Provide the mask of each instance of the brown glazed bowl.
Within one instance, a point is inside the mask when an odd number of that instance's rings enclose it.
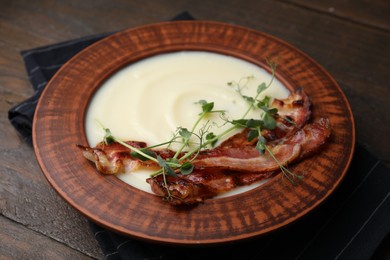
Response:
[[[199,21],[180,21],[148,25],[124,31],[104,39],[82,51],[61,68],[47,86],[38,104],[34,119],[33,134],[34,149],[42,171],[51,185],[65,201],[91,220],[107,228],[139,239],[167,244],[184,245],[205,245],[225,243],[250,238],[268,233],[295,221],[314,209],[333,192],[345,175],[352,158],[355,142],[355,133],[353,117],[348,101],[335,80],[315,61],[289,44],[267,34],[246,28],[217,22]],[[290,89],[302,87],[313,101],[313,118],[328,117],[331,123],[332,133],[330,141],[320,153],[301,162],[292,168],[296,172],[305,172],[305,178],[296,186],[282,180],[281,174],[275,177],[264,185],[244,193],[229,197],[208,200],[198,206],[186,209],[170,206],[159,197],[136,189],[113,176],[105,176],[97,172],[94,166],[82,156],[77,144],[87,145],[84,124],[86,111],[90,100],[103,81],[125,66],[153,55],[184,50],[194,50],[207,51],[229,55],[248,61],[267,69],[266,59],[278,59],[277,78]]]

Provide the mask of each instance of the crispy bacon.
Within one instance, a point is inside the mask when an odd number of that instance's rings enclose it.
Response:
[[[193,162],[197,168],[195,172],[189,175],[180,175],[176,178],[167,176],[166,180],[167,186],[171,194],[169,202],[174,205],[187,204],[195,204],[203,201],[207,198],[213,197],[236,187],[251,184],[262,179],[270,177],[280,166],[276,163],[276,168],[269,168],[263,164],[257,163],[252,164],[253,160],[252,153],[244,152],[238,159],[236,156],[240,149],[236,150],[238,142],[238,137],[243,138],[246,136],[239,134],[233,138],[233,153],[231,149],[217,149],[210,150],[208,154],[210,157],[202,157]],[[292,160],[282,161],[279,157],[278,161],[283,165],[304,159],[318,151],[325,143],[331,133],[328,119],[322,118],[313,123],[305,125],[301,130],[297,131],[294,135],[269,145],[272,151],[275,152],[275,147],[298,147],[300,152]],[[146,181],[151,185],[152,191],[159,195],[168,197],[168,193],[162,176],[151,178]],[[259,156],[257,151],[257,158],[264,158],[265,165],[271,164],[276,161],[268,155]],[[243,150],[255,149],[255,147],[250,145],[243,139],[244,146]],[[236,162],[242,165],[239,169],[235,169],[230,166]],[[223,146],[228,148],[228,143]],[[249,154],[249,159],[245,157]],[[223,154],[226,150],[227,154]]]
[[[329,119],[325,118],[321,118],[313,123],[307,125],[300,130],[295,133],[292,137],[285,140],[280,140],[277,142],[282,142],[285,144],[300,144],[302,149],[300,154],[297,160],[301,160],[310,156],[318,152],[321,148],[327,141],[331,134],[331,129]]]
[[[247,145],[241,148],[237,147],[236,148],[226,149],[226,145],[222,150],[217,148],[201,152],[197,158],[192,162],[197,169],[216,168],[232,170],[237,171],[254,172],[260,173],[274,171],[280,167],[273,157],[268,153],[261,156],[254,146]],[[136,158],[132,157],[127,147],[120,148],[120,145],[116,143],[108,145],[101,143],[96,148],[92,148],[79,145],[78,147],[82,149],[84,157],[95,163],[95,165],[99,172],[106,174],[112,174],[124,172],[130,172],[137,169],[141,166],[148,167],[159,167],[154,161],[142,161]],[[300,155],[300,145],[294,144],[278,144],[270,149],[279,162],[285,165],[295,160]],[[165,149],[153,150],[156,155],[167,158],[172,156],[165,156],[168,154],[173,155],[172,151]],[[146,146],[139,147],[135,146],[137,148],[141,148]]]
[[[330,129],[329,120],[322,118],[310,124],[306,124],[311,115],[309,97],[301,90],[297,90],[284,100],[274,99],[270,107],[279,109],[276,115],[277,124],[275,130],[263,130],[262,134],[268,141],[267,147],[271,154],[267,151],[261,156],[256,148],[256,139],[247,142],[248,129],[231,137],[215,148],[201,151],[192,163],[195,167],[194,171],[189,175],[178,174],[178,177],[165,176],[165,181],[162,175],[147,179],[154,193],[161,196],[173,198],[169,202],[175,205],[182,204],[196,204],[207,198],[212,197],[232,189],[238,186],[247,185],[271,176],[279,171],[280,166],[295,163],[319,151],[330,135]],[[140,167],[159,167],[157,163],[150,161],[143,161],[132,156],[129,149],[118,143],[106,144],[102,142],[94,148],[78,145],[85,157],[95,163],[97,169],[101,172],[107,174],[113,174],[121,172],[131,172]],[[164,159],[172,157],[175,152],[168,149],[153,149],[154,153]],[[141,149],[146,147],[146,143],[130,141],[128,144],[136,148]],[[171,196],[168,196],[167,187]]]
[[[197,169],[216,168],[232,170],[237,171],[254,172],[260,173],[273,171],[279,168],[278,161],[283,165],[285,165],[295,160],[300,154],[300,145],[292,143],[286,144],[278,144],[269,148],[276,159],[277,157],[278,163],[268,152],[261,156],[254,145],[248,145],[229,147],[229,138],[223,146],[208,150],[202,151],[192,163]],[[78,147],[82,149],[84,157],[95,163],[95,165],[99,171],[105,174],[113,174],[123,172],[130,172],[136,170],[141,166],[150,167],[159,167],[154,161],[142,161],[131,156],[129,149],[117,143],[106,145],[100,142],[96,148],[92,148],[79,145]],[[166,149],[153,150],[153,152],[163,158],[168,158],[174,153],[170,150]],[[132,144],[135,148],[144,148],[144,144],[140,145],[136,142],[127,142]],[[240,134],[238,134],[242,142],[246,143],[246,137]],[[232,139],[238,142],[238,138],[234,135]]]
[[[115,142],[108,145],[101,141],[95,148],[91,148],[86,146],[78,145],[78,146],[83,152],[84,157],[91,161],[95,163],[95,165],[99,172],[106,174],[115,174],[121,172],[130,172],[136,170],[142,164],[140,160],[135,160],[131,155],[129,149],[124,146],[120,144]],[[142,148],[146,147],[146,143],[142,142],[125,142],[136,148]]]
[[[310,111],[311,104],[310,100],[306,93],[301,89],[296,90],[290,94],[288,98],[283,100],[278,99],[274,99],[271,105],[271,108],[278,108],[278,115],[282,118],[288,118],[287,124],[290,121],[294,122],[294,127],[301,128],[308,121],[311,115],[311,109]]]
[[[189,175],[179,175],[176,177],[166,176],[166,180],[167,186],[170,192],[170,196],[169,197],[162,174],[153,178],[148,178],[147,181],[151,186],[152,191],[156,194],[160,196],[169,198],[169,202],[174,205],[187,204],[197,204],[207,198],[213,197],[220,193],[233,189],[237,186],[233,177],[225,174],[221,171],[211,170],[206,174],[203,172],[195,171]]]
[[[199,155],[193,162],[196,168],[200,169],[211,168],[219,168],[237,171],[254,172],[262,173],[269,172],[279,169],[278,161],[283,165],[288,164],[298,158],[301,149],[299,144],[279,144],[269,148],[272,152],[273,156],[277,158],[277,162],[268,152],[262,155],[259,154],[259,152],[254,145],[244,145],[240,147],[229,147],[227,145],[202,152]],[[241,141],[246,142],[246,137]],[[225,141],[229,143],[229,140]]]
[[[311,105],[308,97],[302,89],[298,89],[290,94],[289,98],[281,100],[275,98],[271,104],[271,108],[278,108],[277,120],[277,127],[273,130],[263,130],[262,135],[266,137],[268,141],[275,141],[289,136],[293,134],[305,124],[310,117],[311,113],[310,108]],[[151,161],[141,161],[132,157],[127,148],[117,143],[106,145],[102,142],[94,148],[78,145],[82,149],[85,157],[95,163],[96,166],[99,171],[106,174],[113,174],[126,171],[131,171],[135,170],[142,165],[149,167],[157,167],[157,164]],[[259,157],[256,149],[252,149],[254,142],[246,142],[247,131],[243,131],[241,134],[237,134],[221,144],[218,148],[211,150],[202,153],[199,158],[213,157],[217,156],[221,157],[219,165],[223,165],[223,161],[228,162],[222,156],[229,156],[230,169],[236,170],[257,171],[255,164],[260,163],[271,162],[270,158],[265,158]],[[293,159],[299,153],[298,148],[292,146],[274,147],[276,156],[282,155],[281,160],[287,162]],[[173,151],[166,149],[157,149],[153,151],[164,159],[172,156]],[[262,172],[271,170],[277,168],[274,162],[267,165],[265,163]],[[252,167],[252,170],[245,169],[245,165],[239,162],[240,157],[248,159],[252,157],[248,162],[248,167]],[[142,142],[127,142],[137,148],[142,148],[147,145]],[[205,159],[200,165],[207,166],[212,166],[213,161]],[[242,148],[249,145],[250,149]]]
[[[276,117],[277,126],[274,130],[270,130],[264,129],[261,134],[269,141],[276,140],[285,137],[287,137],[295,133],[295,131],[303,127],[311,117],[311,109],[310,111],[311,104],[310,100],[306,93],[302,89],[298,89],[291,93],[287,99],[280,100],[275,98],[270,106],[272,108],[277,108],[278,110]]]
[[[269,154],[260,155],[252,143],[246,142],[246,136],[241,133],[232,137],[216,148],[202,152],[194,162],[196,168],[194,172],[189,175],[180,175],[176,177],[166,176],[166,182],[171,194],[169,202],[174,205],[185,204],[195,204],[239,186],[247,185],[271,176],[278,171],[279,166]],[[318,151],[330,136],[330,127],[328,119],[321,118],[313,123],[306,125],[292,136],[276,141],[270,142],[269,147],[275,156],[282,165],[290,164],[303,159]],[[131,157],[128,149],[116,143],[109,145],[99,144],[97,148],[82,147],[87,158],[91,157],[99,171],[106,173],[111,173],[123,170],[133,170],[140,166],[145,164],[137,159]],[[162,175],[146,180],[151,186],[153,192],[159,195],[167,197],[168,195]],[[127,142],[133,146],[140,148],[146,147],[144,143],[134,142]],[[121,169],[122,165],[126,165],[127,169]],[[166,150],[164,155],[168,156]],[[288,150],[293,148],[293,152]],[[240,142],[242,145],[240,151]]]
[[[157,195],[168,198],[169,203],[173,205],[183,205],[181,204],[190,205],[197,204],[204,201],[205,199],[217,196],[217,195],[233,189],[239,186],[248,185],[257,181],[270,177],[273,173],[246,173],[215,169],[208,169],[207,171],[201,170],[196,170],[189,175],[183,175],[179,174],[177,177],[166,176],[166,180],[167,186],[170,192],[170,198],[168,196],[164,180],[162,175],[147,179],[147,181],[151,186],[152,191]]]
[[[326,141],[330,135],[330,127],[328,119],[322,118],[313,123],[305,125],[302,129],[297,130],[294,135],[290,136],[270,142],[268,146],[277,161],[268,153],[261,156],[252,142],[248,142],[245,132],[236,135],[227,140],[217,147],[200,153],[193,163],[197,168],[220,168],[233,170],[237,171],[254,172],[260,173],[273,171],[279,168],[278,162],[283,165],[289,164],[293,161],[307,157],[319,150]]]

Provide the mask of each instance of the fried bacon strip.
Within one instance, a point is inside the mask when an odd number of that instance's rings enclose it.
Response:
[[[256,148],[256,138],[252,142],[247,141],[248,129],[231,137],[215,148],[201,151],[192,163],[195,167],[194,171],[189,175],[178,174],[178,177],[165,176],[165,181],[162,175],[147,179],[154,193],[161,196],[173,198],[170,203],[175,205],[184,204],[196,204],[207,198],[212,197],[232,189],[238,186],[247,185],[271,176],[279,171],[280,166],[297,162],[319,151],[329,137],[331,132],[328,119],[322,118],[310,124],[306,124],[311,115],[310,101],[307,95],[301,90],[297,90],[284,100],[274,99],[270,107],[279,109],[276,115],[277,124],[275,130],[263,130],[262,134],[267,140],[267,147],[272,156],[268,151],[261,156]],[[102,142],[94,148],[78,145],[85,157],[95,163],[96,168],[103,174],[113,174],[121,172],[131,172],[140,167],[149,167],[158,168],[158,164],[152,161],[143,161],[131,156],[129,149],[118,143],[106,144]],[[154,153],[164,159],[173,157],[174,151],[167,149],[153,149]],[[126,143],[136,148],[141,149],[146,147],[146,143],[130,141]]]
[[[142,165],[142,162],[133,158],[130,154],[129,149],[122,145],[116,142],[108,145],[101,141],[95,148],[87,147],[88,146],[77,145],[83,152],[84,157],[93,162],[94,162],[96,167],[99,172],[106,174],[115,174],[121,172],[127,172],[134,171]],[[146,147],[146,143],[142,142],[130,142],[126,142],[126,143],[136,148],[142,148]]]
[[[232,189],[238,186],[247,185],[271,176],[280,167],[269,155],[260,156],[254,145],[246,141],[246,135],[237,134],[223,143],[220,148],[205,151],[193,162],[196,166],[195,171],[189,175],[180,175],[176,177],[166,176],[167,185],[173,199],[169,202],[174,205],[185,204],[194,204]],[[292,136],[268,144],[270,149],[282,165],[290,164],[303,159],[317,152],[325,143],[331,133],[328,119],[321,118],[313,123],[306,125]],[[94,161],[99,171],[107,173],[111,173],[121,169],[122,165],[126,165],[127,169],[134,170],[145,163],[131,157],[128,149],[116,143],[109,145],[100,144],[97,148],[82,147],[84,151],[84,155]],[[151,186],[153,192],[162,196],[168,196],[163,177],[161,175],[146,180]],[[145,148],[145,143],[133,142],[127,142],[138,148]],[[240,150],[239,139],[243,145]],[[164,156],[168,157],[166,150]],[[296,152],[291,153],[291,148]],[[110,159],[114,163],[109,163]]]
[[[301,88],[291,93],[287,99],[279,100],[281,99],[274,99],[269,107],[273,108],[277,108],[278,110],[276,117],[277,126],[274,130],[270,130],[264,129],[261,134],[269,141],[276,140],[281,138],[286,137],[295,133],[295,131],[303,127],[311,117],[311,103],[309,98],[305,92]]]
[[[291,138],[287,138],[284,140],[280,140],[276,142],[287,144],[300,144],[302,149],[300,154],[298,158],[298,161],[308,157],[318,152],[321,148],[327,141],[331,134],[331,129],[329,119],[325,118],[321,118],[311,124],[307,125],[300,130],[295,133]]]
[[[248,142],[245,131],[232,137],[224,142],[219,146],[213,149],[207,150],[200,153],[193,163],[197,168],[220,168],[238,171],[252,172],[256,172],[260,173],[273,171],[279,169],[279,164],[267,153],[261,156],[252,142]],[[286,165],[297,159],[303,159],[318,151],[326,141],[330,135],[330,127],[328,119],[322,118],[313,123],[305,125],[302,129],[297,130],[294,135],[290,136],[270,142],[268,146],[272,153],[282,165]]]
[[[239,186],[248,185],[260,180],[271,177],[273,173],[251,173],[237,172],[225,170],[209,169],[207,171],[203,170],[196,170],[189,175],[183,175],[179,174],[177,177],[166,176],[166,180],[167,186],[170,191],[169,203],[173,205],[193,205],[204,201],[205,199],[214,197],[220,194],[231,190]],[[157,195],[164,197],[168,197],[168,196],[164,180],[162,175],[160,175],[146,180],[151,186],[152,191]]]
[[[269,148],[272,152],[273,156],[277,158],[278,162],[268,153],[261,155],[254,145],[244,145],[240,147],[229,147],[226,145],[220,148],[219,147],[201,152],[192,163],[197,169],[218,168],[237,171],[254,172],[261,173],[274,171],[279,169],[279,161],[282,165],[286,165],[297,159],[301,152],[301,145],[292,143],[290,144],[279,144],[275,146],[269,146]],[[241,141],[246,142],[246,137]],[[230,142],[228,140],[224,142]]]
[[[221,157],[221,151],[213,154],[210,158],[206,157],[193,162],[197,167],[196,171],[189,175],[179,175],[176,179],[167,175],[166,182],[171,195],[169,202],[174,205],[187,204],[195,204],[203,201],[207,198],[210,198],[239,186],[247,185],[271,176],[279,167],[267,169],[261,164],[250,165],[241,153],[240,158],[230,157],[225,155]],[[315,153],[325,144],[331,133],[330,127],[328,119],[322,118],[313,123],[305,125],[301,130],[297,131],[294,135],[281,140],[276,144],[270,144],[270,146],[275,145],[275,147],[286,146],[300,147],[299,152],[292,161],[278,161],[283,165],[301,160]],[[167,197],[168,193],[162,176],[147,179],[147,181],[151,186],[153,192],[159,195]],[[222,167],[223,164],[231,165],[233,161],[239,163],[243,166],[237,171],[232,171],[232,167]],[[239,150],[233,153],[230,149],[230,156],[235,155]],[[244,150],[249,149],[255,147],[247,145]],[[258,171],[254,171],[253,167],[257,167]],[[276,162],[271,157],[270,161]],[[256,156],[268,158],[267,156],[260,156]],[[199,168],[200,164],[204,168]],[[238,136],[243,137],[243,135]]]
[[[242,148],[226,149],[214,149],[201,152],[193,163],[197,169],[214,168],[226,169],[230,170],[261,173],[273,171],[279,168],[278,163],[267,153],[261,156],[254,146],[247,145]],[[143,161],[132,157],[129,149],[117,143],[106,145],[100,143],[94,148],[78,145],[79,148],[83,150],[83,156],[94,163],[99,172],[106,174],[112,174],[124,172],[130,172],[139,168],[140,166],[157,168],[158,166],[154,161]],[[285,165],[297,159],[300,154],[300,145],[296,144],[279,144],[269,148],[278,161]],[[168,158],[173,156],[167,156],[167,154],[173,155],[173,152],[167,149],[153,150],[156,155],[160,155],[163,158]],[[144,146],[133,146],[136,148],[143,148]],[[127,142],[133,145],[138,143],[132,142]]]
[[[279,169],[279,164],[267,153],[261,156],[254,145],[247,145],[232,147],[228,146],[229,138],[220,149],[219,147],[213,149],[202,151],[192,163],[197,169],[212,168],[217,168],[237,171],[254,172],[260,173],[273,171]],[[92,148],[79,145],[77,146],[83,150],[83,156],[94,163],[99,172],[106,174],[113,174],[123,172],[130,172],[136,170],[141,166],[158,168],[158,165],[152,161],[143,161],[132,157],[129,149],[117,143],[107,145],[103,143],[99,143],[96,148]],[[273,155],[277,158],[279,162],[285,165],[297,159],[300,154],[301,149],[299,144],[290,143],[288,144],[279,144],[269,147]],[[168,149],[156,149],[152,151],[157,155],[160,155],[163,159],[168,158],[173,156],[174,152]],[[145,143],[135,142],[126,142],[136,148],[141,148],[145,147]],[[243,135],[239,134],[242,142],[247,143],[246,139]],[[233,140],[237,143],[239,138],[233,135]]]
[[[308,97],[301,88],[291,93],[287,99],[280,100],[275,98],[270,107],[279,109],[276,120],[277,124],[275,130],[263,130],[262,135],[266,137],[268,141],[277,140],[291,135],[303,126],[310,117],[311,113],[310,108],[311,105]],[[158,167],[155,163],[150,161],[146,162],[141,161],[132,157],[127,148],[117,143],[107,145],[101,142],[94,149],[86,146],[78,145],[79,148],[83,150],[83,155],[89,160],[95,163],[97,169],[104,174],[113,174],[126,171],[130,172],[135,170],[141,166]],[[244,155],[248,158],[248,153],[252,153],[252,157],[258,157],[258,152],[253,149],[245,152],[239,150],[245,145],[253,146],[254,142],[247,142],[246,137],[247,131],[241,133],[234,136],[221,144],[218,149],[213,152],[207,151],[203,157],[209,156],[213,153],[221,152],[226,155],[228,153],[237,158]],[[171,157],[175,153],[167,149],[157,149],[153,151],[164,159]],[[127,143],[137,148],[143,148],[147,146],[144,142],[137,142],[131,141]],[[293,151],[292,147],[284,147],[283,150],[286,149]],[[231,169],[242,170],[233,165]],[[255,161],[263,159],[251,159]],[[283,151],[274,151],[278,153]],[[238,160],[235,164],[239,164]]]

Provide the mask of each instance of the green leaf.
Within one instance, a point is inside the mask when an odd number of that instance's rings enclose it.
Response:
[[[179,135],[186,141],[190,139],[192,134],[187,128],[182,128],[181,126],[179,129]]]
[[[185,164],[184,162],[180,168],[180,170],[183,175],[187,175],[192,173],[194,168],[194,165],[189,162],[185,162]]]
[[[263,121],[261,120],[249,119],[246,123],[246,127],[249,128],[255,128],[262,127],[263,125]]]
[[[276,108],[271,108],[273,109],[269,109],[268,112],[270,115],[274,116],[278,111],[278,109]]]
[[[266,82],[265,84],[264,82],[260,84],[257,88],[257,94],[259,94],[265,90],[266,88],[267,90],[267,87]]]
[[[249,96],[242,95],[242,96],[246,101],[250,103],[254,103],[255,101],[253,97],[249,97]]]
[[[261,154],[264,154],[265,152],[265,148],[264,144],[260,143],[262,142],[257,142],[256,147],[257,151]]]
[[[104,143],[108,145],[113,143],[115,142],[114,138],[111,133],[110,129],[106,128],[104,128],[105,134],[105,136],[103,138]]]
[[[259,136],[259,132],[256,128],[256,130],[251,130],[249,131],[247,136],[247,140],[250,142],[254,139]]]
[[[265,129],[266,128],[270,130],[271,130],[275,129],[276,125],[276,121],[273,116],[268,113],[265,113],[263,119]]]
[[[163,159],[162,158],[162,157],[158,155],[157,157],[158,163],[160,167],[165,167],[166,163],[167,162]]]
[[[134,158],[140,159],[142,161],[147,161],[151,159],[145,157],[137,152],[133,151],[129,153],[131,154],[130,155]],[[156,158],[156,154],[152,151],[148,149],[140,149],[140,151],[152,157]]]
[[[262,101],[262,102],[265,106],[269,106],[269,103],[271,99],[271,97],[267,96],[265,96]]]
[[[212,140],[217,137],[216,136],[213,132],[212,132],[209,132],[206,136],[206,140],[208,141],[213,140],[211,144],[211,146],[214,146],[218,140],[219,139]]]
[[[258,137],[258,141],[256,145],[256,149],[258,150],[260,154],[264,154],[265,150],[266,143],[266,139],[263,136],[259,135]]]
[[[237,119],[239,120],[234,120],[230,122],[235,126],[242,127],[246,127],[248,120],[246,119]]]
[[[217,136],[212,132],[209,132],[206,136],[206,140],[211,140]]]
[[[173,177],[177,177],[177,175],[174,171],[161,156],[158,155],[157,158],[160,168],[161,166],[167,174]]]
[[[107,136],[109,137],[104,137],[104,140],[105,144],[109,145],[110,144],[114,143],[115,141],[113,137],[111,136]]]
[[[202,104],[202,109],[202,113],[206,113],[211,112],[214,107],[214,102],[207,102],[203,100],[202,100],[198,102],[201,104]],[[202,101],[202,103],[200,102]]]
[[[268,108],[270,100],[270,97],[269,96],[265,96],[262,100],[257,103],[257,107],[259,108],[266,107]]]

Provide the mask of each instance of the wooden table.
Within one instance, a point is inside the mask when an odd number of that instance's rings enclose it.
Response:
[[[215,20],[245,26],[274,35],[294,45],[315,59],[331,73],[341,86],[350,102],[355,116],[358,142],[389,166],[390,128],[389,106],[390,91],[388,74],[390,66],[390,2],[383,0],[366,1],[360,0],[341,1],[301,0],[274,0],[178,1],[173,0],[163,1],[123,0],[58,1],[0,0],[0,89],[1,93],[0,178],[0,259],[43,259],[74,259],[103,258],[102,254],[88,226],[87,221],[61,199],[49,185],[40,170],[31,147],[22,140],[7,119],[7,110],[29,97],[33,93],[19,51],[93,34],[114,31],[169,19],[182,11],[189,11],[196,19]],[[375,259],[383,259],[389,256],[390,243],[388,238],[375,254]]]

